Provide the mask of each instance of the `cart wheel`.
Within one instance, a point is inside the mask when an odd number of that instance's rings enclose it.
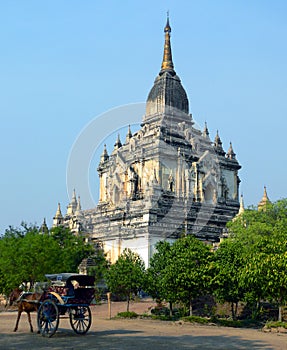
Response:
[[[54,301],[48,299],[44,301],[43,301],[40,307],[39,306],[37,317],[38,329],[41,335],[45,337],[52,337],[55,333],[57,330],[59,322],[59,311],[57,306]]]
[[[86,334],[90,327],[92,322],[92,318],[91,313],[89,306],[77,306],[70,309],[70,322],[71,326],[75,333],[80,334]]]

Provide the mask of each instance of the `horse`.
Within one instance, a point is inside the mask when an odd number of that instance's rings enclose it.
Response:
[[[9,294],[8,301],[10,307],[15,302],[16,302],[18,307],[18,313],[15,327],[13,332],[17,332],[19,322],[22,312],[26,312],[27,314],[28,319],[30,327],[30,331],[33,332],[33,326],[32,326],[30,313],[33,312],[38,311],[39,303],[40,297],[41,299],[42,294],[38,293],[23,292],[23,291],[18,288],[16,288]]]

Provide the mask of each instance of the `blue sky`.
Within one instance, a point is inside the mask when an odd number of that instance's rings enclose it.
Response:
[[[66,167],[72,147],[80,134],[94,118],[117,106],[144,102],[160,69],[164,40],[163,29],[166,19],[166,10],[170,12],[173,58],[176,72],[180,77],[189,97],[191,111],[195,120],[202,126],[206,120],[213,140],[218,129],[226,151],[231,141],[242,167],[240,192],[244,194],[246,205],[255,204],[262,198],[264,184],[272,201],[287,197],[285,139],[287,124],[287,50],[286,46],[287,28],[287,1],[266,1],[262,0],[244,1],[205,0],[201,1],[128,1],[64,0],[34,1],[11,0],[0,3],[0,40],[1,44],[0,67],[0,107],[1,129],[0,147],[1,167],[0,233],[10,225],[19,226],[22,221],[40,224],[45,216],[50,226],[59,201],[64,212],[69,200],[66,183]],[[89,170],[91,192],[97,193],[97,174],[96,165]],[[88,209],[85,198],[81,196],[82,208]],[[137,120],[141,122],[142,115],[137,115]]]

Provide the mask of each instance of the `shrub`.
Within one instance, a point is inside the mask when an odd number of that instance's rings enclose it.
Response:
[[[152,309],[151,310],[151,314],[157,316],[169,316],[170,312],[169,308],[168,308],[164,306],[160,305],[158,306],[157,306]]]
[[[167,315],[151,315],[151,319],[155,320],[168,321],[172,321],[176,319],[175,317],[170,317],[169,315],[165,316]]]
[[[228,327],[241,328],[259,328],[261,327],[261,323],[255,320],[250,319],[242,320],[223,319],[220,319],[213,317],[211,318],[211,322],[212,322],[220,326]]]
[[[138,314],[134,312],[130,311],[125,311],[127,312],[119,312],[117,315],[117,317],[122,318],[137,318],[138,316]]]
[[[281,327],[286,329],[287,328],[287,324],[286,322],[274,321],[270,321],[266,323],[265,327],[269,329],[272,328],[274,328]]]
[[[181,319],[186,322],[195,323],[206,324],[210,322],[208,319],[198,316],[188,316],[186,317],[182,317]]]

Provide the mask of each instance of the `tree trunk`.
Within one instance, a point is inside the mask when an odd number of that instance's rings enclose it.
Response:
[[[189,315],[192,316],[193,314],[192,301],[190,298],[189,303]]]
[[[232,315],[232,319],[235,320],[235,313],[234,306],[234,302],[231,302],[231,309]]]
[[[281,322],[282,322],[282,306],[280,302],[278,310],[278,321]]]
[[[171,318],[172,316],[172,310],[173,312],[172,302],[169,302],[169,312]]]
[[[258,299],[251,304],[251,308],[252,314],[251,312],[251,317],[253,320],[258,319],[259,315],[260,315],[261,305],[260,299]]]
[[[235,321],[237,318],[238,306],[238,302],[236,302],[235,305],[235,316],[234,314],[235,318],[234,317]]]
[[[261,306],[260,300],[257,300],[257,309],[258,313],[259,313]]]
[[[127,312],[129,312],[130,296],[128,293],[127,298]]]

